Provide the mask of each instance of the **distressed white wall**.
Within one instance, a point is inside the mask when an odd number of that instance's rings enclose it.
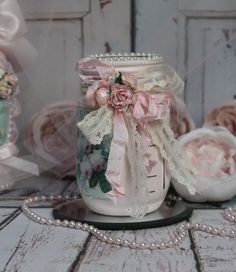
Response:
[[[37,49],[39,54],[38,59],[34,66],[21,77],[21,91],[19,98],[22,108],[22,113],[18,120],[18,126],[20,129],[22,137],[32,115],[39,111],[48,104],[66,99],[77,99],[79,96],[79,83],[78,76],[74,69],[77,61],[85,55],[93,53],[118,52],[129,52],[131,43],[130,38],[130,1],[124,0],[111,1],[107,0],[19,0],[22,9],[26,19],[28,27],[27,37]]]
[[[159,52],[166,60],[170,64],[175,67],[186,81],[185,95],[184,97],[191,113],[195,120],[197,125],[201,125],[207,112],[221,102],[232,100],[236,92],[236,1],[232,0],[158,0],[148,0],[146,1],[136,0],[137,6],[137,22],[136,45],[137,51],[150,51]]]
[[[169,64],[176,68],[186,81],[185,99],[196,122],[200,125],[208,111],[217,104],[232,99],[236,92],[236,2],[232,0],[144,0],[136,0],[136,29],[135,48],[137,52],[159,52]],[[59,0],[55,1],[43,0],[19,0],[27,19],[29,30],[28,37],[39,51],[39,57],[37,65],[29,71],[27,77],[23,77],[22,84],[22,93],[18,96],[23,108],[23,112],[18,121],[20,129],[24,131],[32,115],[46,105],[58,100],[78,97],[79,82],[76,74],[73,69],[77,60],[81,57],[90,53],[113,52],[129,52],[131,48],[131,0]]]

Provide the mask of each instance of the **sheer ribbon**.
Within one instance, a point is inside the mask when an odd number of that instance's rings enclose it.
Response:
[[[26,32],[26,25],[17,1],[15,0],[0,0],[0,50],[5,53],[9,61],[12,65],[15,71],[17,72],[22,70],[29,66],[32,62],[33,63],[37,56],[37,53],[34,47],[23,37]]]

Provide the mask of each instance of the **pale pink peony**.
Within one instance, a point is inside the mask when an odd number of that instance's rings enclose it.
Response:
[[[196,178],[192,184],[196,189],[195,194],[191,194],[188,189],[188,184],[182,184],[175,179],[171,180],[174,187],[181,196],[190,201],[201,202],[210,201],[225,201],[233,197],[236,193],[236,184],[235,180],[236,176],[236,139],[228,130],[223,127],[207,127],[196,129],[180,137],[178,140],[180,146],[183,150],[186,158],[186,161],[191,171]],[[192,182],[190,179],[188,182]]]
[[[209,135],[205,135],[200,138],[195,139],[187,143],[184,147],[185,154],[187,159],[190,163],[190,164],[195,170],[196,175],[207,177],[215,177],[219,178],[224,177],[235,174],[236,154],[236,148],[232,149],[232,147],[225,142],[224,139],[218,139]]]
[[[183,135],[193,130],[195,127],[194,121],[192,119],[186,108],[186,107],[185,103],[180,99],[181,98],[175,97],[174,103],[172,103],[170,113],[170,117],[171,117],[170,121],[171,127],[174,133],[176,139]]]
[[[111,93],[109,97],[108,102],[112,107],[121,111],[125,111],[127,110],[129,105],[133,104],[134,100],[134,96],[130,86],[126,85],[122,85],[117,83],[113,83],[112,85],[111,83]]]
[[[221,126],[226,127],[235,137],[236,135],[236,101],[230,101],[230,102],[220,105],[216,107],[210,112],[208,114],[206,118],[205,125],[216,126]]]
[[[76,163],[76,115],[77,103],[74,101],[63,101],[48,106],[34,116],[31,121],[24,142],[26,147],[34,154],[42,158],[56,175],[62,178],[67,175],[75,175]]]

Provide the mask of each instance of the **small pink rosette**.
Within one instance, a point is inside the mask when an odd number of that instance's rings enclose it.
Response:
[[[184,184],[180,184],[175,178],[172,182],[175,189],[181,196],[190,201],[199,202],[214,202],[227,200],[233,197],[236,193],[236,138],[226,129],[222,127],[206,127],[197,129],[179,138],[179,143],[186,156],[190,168],[197,178],[195,183],[196,193],[191,195]]]

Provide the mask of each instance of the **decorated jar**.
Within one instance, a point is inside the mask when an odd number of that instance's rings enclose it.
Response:
[[[85,203],[92,211],[102,214],[116,216],[126,216],[141,217],[158,209],[164,200],[170,184],[170,177],[172,173],[183,181],[185,177],[180,173],[178,165],[179,161],[178,153],[171,149],[175,138],[169,126],[169,110],[175,94],[181,93],[183,86],[183,82],[171,67],[165,64],[161,56],[153,54],[120,54],[116,55],[100,55],[90,56],[79,61],[77,68],[82,80],[81,102],[78,110],[77,177],[80,192]]]
[[[15,145],[18,134],[15,124],[14,120],[20,112],[20,108],[18,103],[15,97],[18,91],[18,81],[16,76],[14,73],[11,65],[8,61],[4,53],[0,51],[0,172],[1,176],[0,185],[0,190],[5,189],[12,185],[13,181],[9,174],[9,169],[8,165],[11,164],[10,160],[4,161],[7,159],[16,154],[18,150]]]

